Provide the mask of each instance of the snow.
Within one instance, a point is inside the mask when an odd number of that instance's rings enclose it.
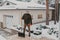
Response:
[[[46,26],[46,21],[45,23],[40,23],[32,25],[31,28],[32,30],[32,27],[35,28],[40,26],[41,25],[49,27],[50,28],[57,28],[59,31],[59,23],[55,24],[54,25],[54,21],[50,21],[48,26],[47,24]]]
[[[1,9],[46,9],[46,5],[44,5],[32,2],[23,2],[17,1],[11,0],[13,1],[9,0],[7,1],[9,1],[16,4],[17,5],[11,5],[9,6],[7,5],[3,7],[2,5],[0,8]],[[49,9],[53,9],[55,8],[49,7]],[[11,8],[11,6],[12,6],[12,7]]]
[[[0,35],[0,40],[7,40],[2,36]]]
[[[4,6],[0,7],[0,9],[16,9],[15,5],[12,5],[8,6]]]
[[[42,29],[42,30],[40,30],[40,32],[42,32],[42,34],[41,35],[35,35],[33,33],[31,33],[31,36],[32,38],[42,38],[42,37],[46,37],[50,39],[59,40],[59,37],[57,37],[57,35],[53,34],[52,35],[49,35],[48,32],[51,32],[49,31],[50,29]],[[60,21],[55,24],[54,24],[54,21],[51,21],[49,22],[49,25],[46,25],[46,22],[35,24],[30,27],[31,30],[36,31],[36,27],[39,27],[40,25],[46,26],[50,28],[56,28],[54,29],[55,31],[59,31],[59,23],[60,23]],[[12,27],[12,28],[9,28],[18,31],[18,32],[23,32],[23,31],[17,29],[17,27]],[[21,25],[18,25],[18,29],[19,27],[23,27]],[[28,32],[25,33],[28,34]],[[39,31],[39,30],[38,31]]]
[[[50,35],[47,33],[49,29],[42,29],[42,35],[37,35],[31,34],[31,37],[38,38],[45,37],[56,40],[59,40],[59,38],[57,38],[55,34]],[[38,27],[40,25],[44,25],[48,27],[51,28],[55,28],[55,31],[59,31],[59,22],[56,23],[58,24],[54,24],[54,21],[50,21],[49,24],[50,25],[46,25],[46,23],[41,23],[33,25],[32,25],[31,29],[33,29],[35,32],[36,27]],[[32,28],[32,27],[33,27],[34,28]]]

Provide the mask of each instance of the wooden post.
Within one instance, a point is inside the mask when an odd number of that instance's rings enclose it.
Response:
[[[60,1],[56,0],[55,1],[55,20],[54,24],[56,24],[56,20],[57,22],[59,20],[58,9],[58,2]]]
[[[50,0],[46,0],[46,25],[49,25],[49,8],[48,1]]]
[[[56,11],[57,18],[56,16],[57,19],[57,23],[59,20],[59,11],[58,6],[59,8],[58,3],[59,5],[59,0],[56,0],[56,5],[57,7],[56,9],[57,13]]]
[[[55,15],[54,24],[56,24],[56,0],[55,1]]]

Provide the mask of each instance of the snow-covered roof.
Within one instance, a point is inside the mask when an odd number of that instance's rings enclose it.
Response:
[[[46,9],[46,5],[42,5],[35,3],[30,2],[26,2],[14,1],[9,1],[16,4],[17,5],[6,5],[0,6],[0,9]],[[49,9],[53,9],[55,8],[49,7]],[[8,1],[7,0],[7,2],[8,2]]]

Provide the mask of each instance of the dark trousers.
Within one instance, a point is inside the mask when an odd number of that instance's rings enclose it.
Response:
[[[28,27],[29,37],[30,35],[30,24],[24,24],[24,32],[25,34],[26,26]]]

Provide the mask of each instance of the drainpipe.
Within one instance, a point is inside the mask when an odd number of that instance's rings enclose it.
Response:
[[[46,0],[46,25],[49,25],[49,6],[48,1],[50,0]]]

